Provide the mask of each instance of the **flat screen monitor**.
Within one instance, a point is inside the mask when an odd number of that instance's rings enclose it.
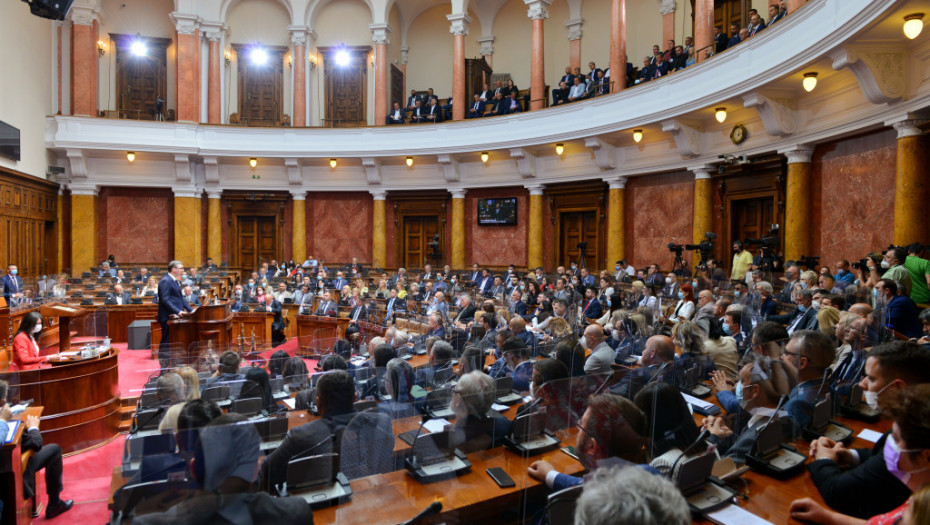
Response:
[[[497,198],[495,199],[478,199],[478,225],[517,225],[517,198]]]
[[[20,130],[4,122],[0,121],[0,156],[16,161],[21,161]]]

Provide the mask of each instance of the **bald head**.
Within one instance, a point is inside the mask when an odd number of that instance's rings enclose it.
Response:
[[[525,320],[518,316],[515,316],[510,320],[509,325],[514,334],[517,334],[525,330]]]
[[[584,337],[589,341],[589,348],[593,348],[601,343],[605,340],[605,335],[602,327],[599,324],[593,323],[587,327],[584,332]]]
[[[647,340],[646,345],[646,350],[651,354],[653,363],[663,363],[672,361],[675,356],[675,347],[671,338],[664,335],[654,335]]]

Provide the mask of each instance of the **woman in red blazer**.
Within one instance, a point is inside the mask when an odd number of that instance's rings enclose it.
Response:
[[[13,360],[20,370],[26,370],[40,368],[42,364],[47,363],[46,356],[39,356],[38,336],[42,328],[42,316],[37,312],[33,311],[25,315],[18,329],[13,341]]]

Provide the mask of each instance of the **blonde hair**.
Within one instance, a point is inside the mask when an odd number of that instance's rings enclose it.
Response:
[[[817,314],[820,332],[832,339],[835,335],[835,327],[839,320],[840,316],[839,310],[831,306],[822,306]]]
[[[808,271],[803,272],[800,277],[801,281],[805,281],[808,282],[808,286],[812,288],[819,286],[819,275],[815,272],[811,270],[806,270]]]
[[[178,369],[177,373],[183,381],[185,386],[185,399],[188,401],[200,398],[199,377],[197,371],[191,367],[187,366]]]

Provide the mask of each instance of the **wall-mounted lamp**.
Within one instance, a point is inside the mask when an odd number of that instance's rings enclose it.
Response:
[[[413,163],[413,157],[409,156],[405,158],[405,160],[407,167],[411,167]]]
[[[641,129],[635,129],[633,132],[633,139],[635,143],[640,143],[643,137],[643,130]]]
[[[309,58],[310,68],[311,70],[315,70],[316,66],[317,68],[317,63],[318,59],[316,55],[317,54],[310,54]]]
[[[335,168],[337,165],[337,160],[336,158],[332,158],[329,160],[329,164],[331,168]]]
[[[257,164],[257,158],[253,158],[255,157],[249,159],[249,164],[252,169],[256,168]]]
[[[293,67],[293,62],[294,60],[292,55],[288,54],[286,58],[288,65],[289,69]]]
[[[136,152],[128,151],[126,155],[128,162],[130,162],[130,163],[134,162],[136,156],[135,153]]]
[[[924,17],[924,13],[914,13],[904,17],[905,21],[903,28],[905,36],[909,39],[915,39],[922,31],[923,25],[922,18]]]
[[[489,159],[489,153],[487,152],[481,152],[480,156],[481,160],[483,163],[487,163]]]
[[[564,150],[564,144],[562,143],[557,143],[555,148],[557,155],[561,156],[563,154]]]
[[[100,57],[104,56],[107,50],[107,43],[102,40],[98,40],[97,43],[97,48],[98,54]]]
[[[224,53],[224,58],[226,65],[229,65],[231,61],[231,53],[229,50],[225,50]]]
[[[804,89],[808,92],[812,92],[815,88],[817,84],[817,79],[818,73],[814,72],[804,73],[804,77],[802,83]]]
[[[717,107],[719,108],[715,108],[715,116],[716,120],[720,123],[722,123],[726,120],[727,114],[726,108],[724,107]]]

